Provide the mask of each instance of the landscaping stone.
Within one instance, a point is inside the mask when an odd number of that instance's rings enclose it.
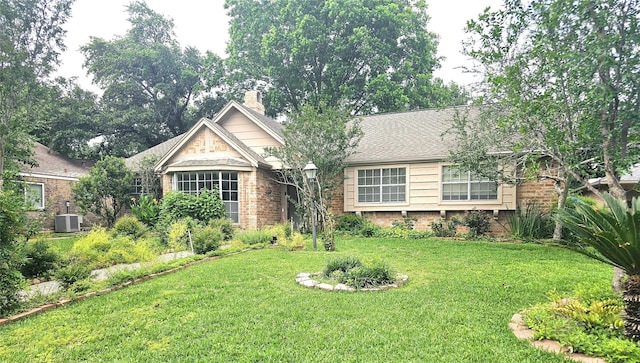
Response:
[[[324,283],[320,283],[315,286],[323,290],[328,291],[332,291],[334,290],[334,286],[330,284]]]
[[[569,350],[558,342],[551,340],[532,341],[535,334],[535,331],[528,328],[525,324],[520,314],[514,314],[509,325],[514,335],[521,340],[528,340],[530,345],[534,347],[558,354],[562,354],[571,360],[586,363],[607,363],[604,359],[596,357],[591,357],[583,354],[575,353],[569,353]]]

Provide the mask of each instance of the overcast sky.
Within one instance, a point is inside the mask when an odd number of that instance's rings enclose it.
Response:
[[[62,62],[58,74],[68,77],[77,76],[82,87],[94,89],[82,66],[84,59],[79,50],[80,46],[87,44],[92,36],[110,40],[119,35],[124,35],[129,25],[125,8],[130,0],[76,0],[72,9],[72,15],[65,27],[68,32],[65,43],[68,49],[62,56]],[[229,19],[226,15],[222,0],[146,0],[148,6],[155,11],[173,19],[179,43],[183,46],[195,46],[203,52],[209,50],[225,58],[226,43],[229,39],[227,31]],[[459,67],[467,63],[466,58],[460,54],[462,41],[465,36],[463,30],[467,20],[474,18],[487,6],[496,9],[502,4],[502,0],[428,0],[428,14],[432,17],[427,29],[441,36],[437,55],[446,57],[436,75],[447,82],[452,81],[466,85],[474,80],[471,76],[463,73]]]

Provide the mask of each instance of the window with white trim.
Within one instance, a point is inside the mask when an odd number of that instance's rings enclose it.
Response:
[[[45,208],[44,187],[44,183],[30,183],[26,182],[25,185],[25,199],[28,205],[31,210],[41,210]]]
[[[454,165],[443,166],[442,171],[442,200],[447,201],[489,200],[497,200],[497,183],[487,178],[482,177],[469,171],[465,171],[459,167]]]
[[[215,188],[219,191],[221,199],[223,200],[227,215],[235,223],[239,223],[239,194],[238,173],[230,171],[199,171],[197,172],[176,172],[174,175],[174,189],[185,193],[194,194],[198,194],[204,190],[212,190]]]
[[[358,170],[358,203],[384,203],[405,202],[406,198],[406,168],[378,168],[376,169],[366,169]]]

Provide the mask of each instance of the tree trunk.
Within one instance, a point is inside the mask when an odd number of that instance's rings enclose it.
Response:
[[[627,280],[625,284],[625,289],[623,297],[625,305],[624,324],[624,333],[626,337],[635,341],[640,341],[640,275],[631,275]]]
[[[557,207],[559,211],[565,208],[566,203],[569,193],[569,187],[571,180],[571,176],[567,175],[562,184],[562,187],[556,185],[556,190],[558,193],[558,200]],[[558,221],[555,222],[553,236],[553,240],[559,241],[562,237],[562,224]]]
[[[612,196],[616,198],[626,200],[626,192],[623,188],[618,181],[617,177],[611,173],[607,172],[606,175],[609,186],[609,191]],[[623,270],[617,267],[614,267],[614,272],[612,280],[612,287],[613,291],[618,292],[622,292],[623,288],[623,281],[625,274]]]

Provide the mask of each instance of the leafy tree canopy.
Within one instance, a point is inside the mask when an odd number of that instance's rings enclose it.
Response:
[[[124,159],[112,156],[106,156],[97,162],[90,170],[88,175],[83,177],[73,186],[73,190],[75,201],[84,213],[88,212],[93,213],[101,219],[109,228],[113,226],[117,217],[122,209],[128,202],[133,183],[133,173],[129,170],[125,164]]]
[[[459,146],[453,159],[472,169],[482,169],[482,160],[507,156],[518,163],[533,177],[552,177],[565,195],[570,181],[574,180],[598,194],[588,181],[591,177],[605,175],[613,195],[622,198],[625,194],[618,177],[638,160],[638,144],[640,108],[640,2],[635,0],[533,0],[524,4],[519,0],[506,0],[502,10],[494,11],[487,9],[477,19],[468,22],[467,29],[470,39],[465,45],[465,52],[477,62],[473,70],[485,76],[479,90],[484,104],[480,117],[474,119],[461,117],[454,128]],[[495,154],[494,151],[510,151],[506,154]]]
[[[101,122],[104,126],[103,135],[106,152],[113,155],[128,156],[158,144],[187,130],[195,121],[195,117],[212,114],[224,104],[212,91],[218,84],[223,68],[219,57],[211,53],[203,55],[195,48],[189,47],[182,49],[175,38],[173,21],[153,11],[143,2],[133,2],[127,6],[131,27],[124,36],[117,37],[110,41],[93,37],[90,42],[81,48],[86,58],[85,64],[95,83],[103,88]]]
[[[317,108],[322,103],[342,108],[353,114],[361,114],[443,106],[464,101],[464,93],[455,85],[444,85],[441,80],[433,78],[432,73],[440,64],[436,56],[437,36],[426,29],[429,19],[424,1],[390,0],[313,1],[309,0],[226,0],[225,5],[231,18],[228,68],[231,73],[226,81],[230,86],[238,88],[236,92],[257,87],[264,89],[266,107],[272,116],[300,110],[303,105],[310,104]]]
[[[62,27],[69,17],[72,0],[0,0],[0,192],[3,188],[3,174],[6,163],[30,159],[31,146],[29,132],[38,126],[36,116],[44,105],[41,99],[45,80],[58,64],[58,54],[64,49],[63,38],[65,32]]]

